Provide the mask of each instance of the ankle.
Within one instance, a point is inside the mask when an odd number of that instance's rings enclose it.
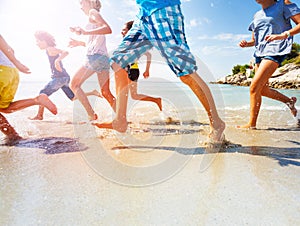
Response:
[[[225,122],[220,119],[217,121],[213,121],[213,123],[211,123],[211,128],[214,130],[224,130],[226,126]]]

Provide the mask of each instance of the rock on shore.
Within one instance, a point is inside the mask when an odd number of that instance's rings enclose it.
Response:
[[[292,64],[287,64],[277,69],[269,80],[269,83],[270,87],[278,89],[300,89],[300,65],[293,64],[291,63]],[[230,75],[220,79],[215,82],[211,83],[218,84],[226,84],[242,86],[249,86],[251,83],[252,79],[249,75],[251,74],[249,73],[245,74],[239,73],[240,74]]]

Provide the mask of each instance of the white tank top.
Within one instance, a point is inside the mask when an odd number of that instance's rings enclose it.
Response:
[[[101,54],[102,55],[108,55],[107,50],[106,43],[106,39],[105,35],[89,35],[87,46],[87,55]],[[90,23],[86,26],[87,31],[88,30],[89,30],[97,28],[97,25]]]
[[[14,68],[16,68],[14,64],[8,59],[4,53],[0,50],[0,65],[9,67]]]

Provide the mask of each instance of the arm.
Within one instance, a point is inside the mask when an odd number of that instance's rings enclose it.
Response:
[[[76,40],[71,38],[69,42],[69,43],[68,47],[73,48],[74,47],[81,46],[85,47],[86,45],[86,43],[82,41]],[[70,28],[71,32],[73,28]]]
[[[287,31],[284,32],[280,34],[275,35],[270,35],[266,36],[266,41],[280,40],[288,38],[289,36],[293,36],[299,33],[300,33],[300,14],[298,14],[291,17],[291,19],[296,25],[296,26]]]
[[[242,40],[239,44],[239,46],[243,48],[246,47],[251,47],[255,45],[254,31],[253,33],[252,31],[252,37],[250,41]]]
[[[2,36],[0,34],[0,49],[12,63],[16,66],[19,71],[27,74],[31,73],[29,68],[24,65],[15,57],[13,49],[9,46]]]
[[[298,14],[292,17],[291,18],[296,25],[296,26],[289,30],[288,32],[289,32],[291,36],[293,36],[299,33],[300,33],[300,14]]]
[[[96,10],[91,10],[89,14],[89,18],[91,22],[92,21],[97,24],[97,28],[90,30],[86,30],[80,27],[77,27],[73,28],[74,32],[78,35],[98,35],[102,34],[103,35],[112,33],[112,31],[109,25],[108,24]]]
[[[152,57],[151,53],[147,52],[146,54],[145,52],[145,55],[147,58],[146,68],[144,73],[143,74],[144,78],[148,78],[149,76],[149,72],[151,63],[151,59]]]
[[[49,49],[47,50],[49,54],[53,56],[58,55],[60,56],[55,60],[55,67],[58,71],[62,72],[62,69],[60,64],[61,60],[63,60],[69,53],[67,51],[59,49],[54,47],[49,47],[51,48],[47,48]]]

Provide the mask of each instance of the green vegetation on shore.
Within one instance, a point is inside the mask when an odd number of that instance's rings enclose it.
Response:
[[[287,55],[286,59],[284,60],[282,64],[273,74],[268,83],[269,86],[276,89],[300,89],[300,44],[294,43],[292,47],[291,53]],[[255,73],[253,59],[249,64],[241,65],[235,65],[232,69],[232,74],[211,83],[222,84],[226,84],[242,86],[250,86]]]
[[[300,44],[296,43],[293,43],[292,48],[292,49],[291,53],[287,55],[287,57],[283,62],[281,66],[283,66],[286,64],[292,63],[298,65],[300,65]],[[246,74],[246,70],[249,68],[251,68],[251,65],[247,64],[243,64],[245,65],[235,65],[232,69],[232,75],[239,74]],[[253,75],[255,74],[251,74],[251,77],[255,76]]]

